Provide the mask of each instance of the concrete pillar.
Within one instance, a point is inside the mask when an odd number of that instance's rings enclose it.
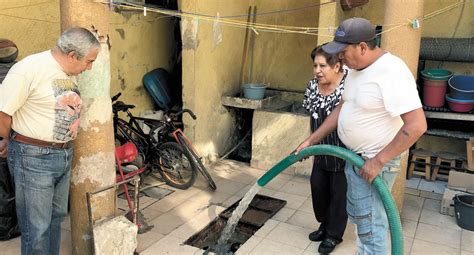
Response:
[[[406,23],[407,25],[401,26],[382,34],[381,48],[382,48],[403,59],[408,66],[415,77],[417,76],[417,70],[420,48],[422,23],[420,28],[416,29],[412,28],[408,23],[408,21],[423,16],[423,10],[424,0],[402,0],[385,0],[385,12],[383,24],[399,24]],[[401,171],[393,187],[392,192],[400,212],[402,211],[404,195],[406,171],[407,166],[408,154],[404,157],[402,157],[402,166]],[[392,27],[386,27],[382,29],[384,31]]]
[[[383,24],[400,24],[405,23],[406,25],[401,26],[382,34],[381,47],[404,60],[416,78],[419,57],[421,38],[421,29],[423,28],[423,24],[420,20],[421,27],[417,29],[414,29],[408,24],[410,20],[421,17],[423,13],[424,0],[409,0],[411,1],[403,0],[385,0],[385,15]],[[382,29],[384,31],[392,27],[386,27]]]
[[[317,37],[317,44],[313,46],[313,48],[318,45],[332,41],[334,33],[344,16],[339,1],[334,1],[336,2],[325,4],[320,6],[319,15],[319,22],[317,26],[323,28],[327,28],[327,29],[319,31],[320,36]]]
[[[74,153],[71,176],[70,202],[71,228],[73,254],[93,254],[93,247],[91,227],[88,222],[88,212],[86,204],[86,192],[93,191],[101,187],[113,184],[115,179],[114,145],[110,91],[110,59],[107,38],[109,23],[108,17],[109,11],[107,5],[97,3],[92,0],[60,0],[61,30],[63,31],[73,26],[81,26],[90,29],[92,25],[97,29],[99,34],[104,35],[101,39],[101,50],[91,70],[85,72],[78,77],[78,83],[83,103],[81,113],[81,122],[78,136],[74,143]],[[113,216],[114,212],[114,192],[112,190],[99,196],[95,196],[92,202],[92,211],[96,219]]]

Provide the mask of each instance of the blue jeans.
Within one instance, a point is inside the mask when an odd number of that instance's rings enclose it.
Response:
[[[21,232],[21,251],[23,255],[36,254],[59,254],[61,237],[60,235],[62,219],[67,215],[68,200],[70,181],[70,171],[73,148],[61,149],[42,147],[20,143],[10,138],[8,150],[8,161],[11,174],[15,185],[16,205],[17,214]]]
[[[387,216],[383,204],[379,195],[375,188],[359,175],[359,169],[352,165],[347,163],[345,168],[345,172],[347,180],[347,211],[350,221],[356,225],[357,241],[357,255],[368,254],[374,254],[379,255],[388,253],[388,244],[387,233],[389,226]],[[400,155],[384,166],[379,174],[389,189],[391,190],[400,168]]]

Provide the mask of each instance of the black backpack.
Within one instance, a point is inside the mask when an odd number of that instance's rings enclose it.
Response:
[[[0,157],[0,240],[8,240],[15,237],[19,236],[20,234],[19,228],[16,215],[15,199],[15,195],[6,159]]]

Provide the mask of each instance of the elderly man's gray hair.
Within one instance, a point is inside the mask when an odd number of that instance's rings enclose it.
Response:
[[[62,53],[67,54],[73,51],[76,53],[76,58],[80,59],[87,55],[91,49],[96,48],[100,48],[100,44],[96,36],[86,29],[81,27],[74,27],[65,31],[59,38],[56,45]]]

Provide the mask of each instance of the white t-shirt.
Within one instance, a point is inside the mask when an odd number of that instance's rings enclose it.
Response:
[[[0,111],[12,116],[12,129],[22,135],[45,141],[62,143],[70,141],[76,138],[79,125],[79,116],[82,103],[76,80],[74,76],[68,76],[54,58],[49,50],[26,57],[11,68],[5,79],[0,87]]]
[[[403,124],[400,115],[422,107],[419,97],[415,80],[405,63],[399,58],[387,52],[372,64],[366,68],[360,71],[354,70],[350,70],[346,79],[345,90],[343,97],[344,102],[338,120],[338,135],[343,143],[350,149],[357,153],[361,153],[365,156],[370,158],[373,157],[389,143],[391,142]]]

